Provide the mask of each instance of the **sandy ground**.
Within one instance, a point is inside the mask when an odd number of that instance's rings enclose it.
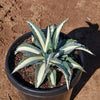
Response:
[[[65,33],[70,35],[74,38],[77,39],[88,47],[96,56],[92,56],[85,53],[85,60],[84,65],[87,72],[82,75],[82,78],[79,83],[75,88],[72,94],[71,99],[72,100],[100,100],[100,30],[99,26],[100,24],[100,0],[0,0],[0,100],[21,100],[17,93],[17,91],[11,84],[8,80],[5,71],[5,59],[8,49],[13,42],[19,37],[23,34],[30,31],[30,30],[25,21],[27,20],[30,21],[34,22],[36,25],[42,29],[46,27],[47,25],[52,24],[57,24],[57,25],[62,21],[68,17],[69,17],[69,20],[65,25],[62,30]]]

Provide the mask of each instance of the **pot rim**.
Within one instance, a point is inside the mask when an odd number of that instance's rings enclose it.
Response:
[[[12,75],[10,70],[9,67],[8,61],[10,54],[11,51],[13,46],[24,37],[28,36],[28,37],[33,33],[29,32],[21,36],[16,40],[15,39],[15,43],[14,41],[13,43],[9,49],[7,55],[6,56],[6,60],[5,64],[6,66],[5,67],[6,73],[8,77],[11,82],[17,89],[25,94],[38,97],[44,97],[44,93],[45,95],[45,97],[49,97],[56,96],[62,94],[66,92],[68,92],[66,85],[61,86],[56,88],[54,88],[47,90],[40,90],[37,88],[33,89],[26,87],[19,83],[18,82],[16,79],[14,79],[13,75]],[[72,79],[70,86],[70,90],[77,84],[80,79],[81,75],[82,75],[82,71],[78,70],[78,72],[76,76]],[[79,52],[81,61],[81,62],[83,66],[83,54],[80,50]],[[65,33],[60,32],[63,34]]]

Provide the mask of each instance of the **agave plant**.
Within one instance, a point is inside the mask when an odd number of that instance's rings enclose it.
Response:
[[[83,45],[79,43],[75,40],[71,39],[64,39],[64,40],[59,37],[61,32],[60,32],[65,22],[67,22],[68,18],[65,20],[56,27],[55,26],[54,24],[50,25],[46,28],[46,33],[44,34],[45,33],[34,24],[31,22],[27,21],[27,23],[29,26],[32,32],[32,40],[34,44],[35,45],[29,44],[23,44],[19,45],[16,49],[15,54],[19,52],[25,53],[29,55],[28,56],[21,60],[17,66],[15,68],[12,73],[12,74],[21,69],[27,66],[36,64],[35,75],[35,87],[37,88],[42,84],[46,77],[47,77],[48,81],[50,82],[51,86],[56,86],[56,78],[57,76],[55,66],[59,68],[61,70],[65,77],[67,88],[68,89],[69,89],[72,73],[71,74],[71,69],[78,69],[82,71],[84,71],[83,67],[75,61],[74,60],[72,56],[69,55],[75,50],[82,50],[87,52],[93,55],[94,54]],[[63,46],[62,44],[63,42]]]

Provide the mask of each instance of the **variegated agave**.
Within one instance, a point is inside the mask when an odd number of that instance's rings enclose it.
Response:
[[[19,70],[27,66],[36,64],[37,66],[35,70],[35,87],[37,88],[42,84],[46,77],[48,78],[48,80],[52,86],[56,86],[56,79],[57,75],[56,73],[55,66],[59,68],[63,73],[65,77],[66,81],[67,89],[69,89],[71,78],[71,69],[78,69],[82,71],[84,71],[80,64],[73,60],[72,56],[70,56],[71,52],[75,50],[82,50],[87,52],[93,55],[93,53],[89,50],[85,48],[85,46],[79,43],[75,40],[71,39],[66,40],[60,39],[60,37],[59,37],[61,32],[60,32],[64,24],[68,19],[68,18],[65,20],[56,27],[54,26],[56,25],[49,25],[46,30],[46,34],[43,33],[36,25],[31,22],[27,21],[27,23],[29,26],[33,34],[32,37],[32,42],[33,40],[35,45],[27,44],[23,44],[19,45],[16,49],[15,54],[19,52],[25,53],[29,55],[28,56],[19,62],[19,63],[15,68],[12,73],[14,73]],[[63,43],[64,41],[64,45],[60,45]]]

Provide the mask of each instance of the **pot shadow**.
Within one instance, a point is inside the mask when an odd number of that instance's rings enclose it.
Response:
[[[100,52],[99,54],[100,50],[100,31],[97,29],[99,29],[99,25],[97,24],[93,24],[89,22],[85,22],[90,26],[88,27],[84,27],[78,28],[72,31],[68,34],[71,38],[78,40],[79,42],[83,44],[87,47],[88,47],[88,49],[92,51],[96,56],[91,55],[87,53],[83,52],[84,54],[84,69],[85,69],[87,73],[83,73],[81,78],[79,82],[74,88],[72,93],[71,100],[73,100],[84,86],[94,73],[99,67],[100,63]]]

